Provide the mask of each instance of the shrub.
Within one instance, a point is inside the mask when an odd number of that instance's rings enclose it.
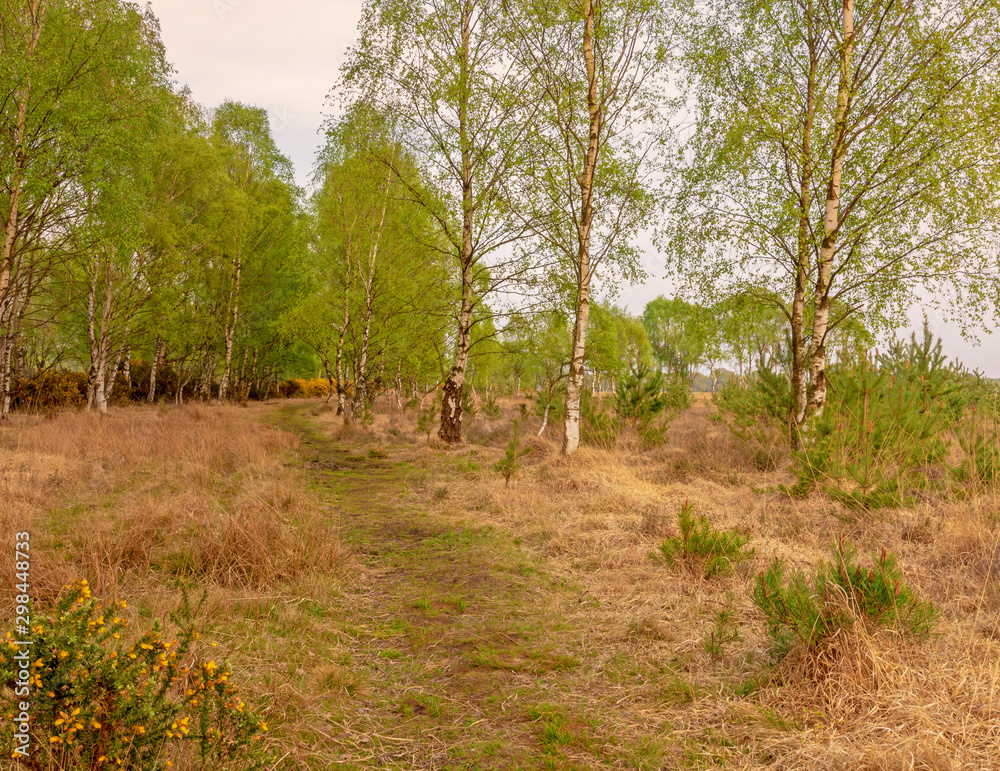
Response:
[[[735,436],[753,448],[753,465],[761,471],[774,470],[788,451],[790,434],[789,428],[792,409],[792,393],[789,379],[782,374],[762,369],[744,386],[736,380],[731,380],[713,395],[713,400]]]
[[[50,410],[84,406],[86,402],[87,384],[89,379],[86,372],[62,372],[46,371],[31,379],[18,381],[13,388],[12,406],[16,409],[29,409]]]
[[[972,403],[965,418],[956,430],[956,436],[965,456],[962,462],[953,472],[956,480],[980,490],[987,489],[996,490],[1000,484],[1000,435],[997,430],[1000,425],[1000,399],[997,395],[997,383],[978,378],[971,387]]]
[[[495,395],[488,395],[482,406],[482,413],[487,420],[493,421],[499,419],[502,415],[501,408],[497,405]]]
[[[660,556],[667,565],[671,566],[681,560],[695,571],[707,578],[730,573],[734,564],[745,560],[752,556],[753,550],[744,548],[750,539],[750,534],[733,530],[726,532],[715,529],[704,515],[696,515],[692,504],[685,502],[678,513],[680,536],[666,540],[659,547]]]
[[[607,450],[614,450],[621,432],[621,421],[602,410],[596,400],[586,389],[581,396],[581,441],[585,444]]]
[[[687,382],[679,378],[666,378],[659,372],[651,370],[640,363],[620,380],[616,389],[615,400],[616,413],[621,421],[626,422],[636,431],[643,446],[648,448],[664,444],[667,440],[665,423],[680,410],[690,406],[690,396]]]
[[[853,508],[868,509],[904,504],[910,486],[928,486],[927,468],[944,461],[948,447],[944,434],[959,424],[973,395],[973,380],[957,364],[946,364],[939,340],[935,340],[927,328],[919,342],[915,334],[908,343],[896,342],[886,353],[835,366],[830,371],[830,396],[823,412],[811,425],[802,450],[794,455],[794,471],[800,480],[795,489],[803,493],[817,483],[825,484],[833,496]]]
[[[510,481],[517,472],[520,464],[520,458],[532,451],[532,447],[520,448],[520,420],[515,418],[512,422],[512,438],[507,446],[503,458],[493,466],[505,479],[505,487],[509,487]]]
[[[300,397],[307,398],[324,398],[328,396],[330,391],[330,384],[328,380],[320,378],[313,379],[292,379],[282,382],[279,386],[279,395],[286,398]]]
[[[428,407],[422,410],[418,419],[417,426],[419,432],[427,435],[427,441],[429,445],[431,434],[438,423],[438,417],[437,413],[438,403],[436,399],[433,399]]]
[[[104,608],[91,598],[86,580],[68,585],[57,602],[53,616],[38,618],[32,628],[29,767],[75,771],[107,768],[155,771],[166,768],[179,758],[193,768],[261,768],[269,761],[255,744],[267,729],[258,714],[237,697],[227,665],[197,660],[194,649],[199,636],[190,620],[192,615],[186,601],[177,620],[183,625],[177,641],[165,642],[157,625],[130,645],[123,641],[127,623],[115,613],[126,606],[121,601]],[[13,682],[17,649],[8,635],[7,645],[0,646],[0,682]],[[6,687],[2,696],[5,714],[24,699]],[[5,747],[13,747],[12,722],[4,720],[0,732]]]
[[[661,373],[651,370],[643,364],[639,364],[622,377],[617,385],[615,397],[615,406],[618,417],[629,422],[635,427],[641,424],[645,424],[672,406],[677,397],[676,393],[668,391],[668,382]]]
[[[477,414],[477,409],[471,388],[463,387],[461,398],[461,408],[463,415],[471,419]]]
[[[921,640],[930,633],[939,613],[929,602],[920,602],[905,584],[895,558],[883,548],[870,568],[857,563],[857,550],[843,536],[832,548],[832,561],[822,563],[811,580],[803,571],[786,575],[783,561],[776,560],[770,568],[759,575],[751,596],[756,606],[764,613],[767,630],[777,656],[783,656],[796,646],[819,647],[834,635],[860,621],[875,627],[893,628]]]

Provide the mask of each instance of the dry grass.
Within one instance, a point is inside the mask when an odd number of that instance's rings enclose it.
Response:
[[[316,402],[309,420],[360,456],[407,463],[414,470],[398,497],[436,521],[494,526],[539,560],[552,580],[577,587],[581,603],[550,608],[570,627],[586,631],[576,655],[585,662],[568,691],[545,684],[568,715],[590,709],[615,725],[620,736],[657,736],[693,748],[646,767],[728,767],[750,769],[992,769],[1000,734],[1000,498],[984,494],[958,501],[929,500],[912,509],[860,515],[819,494],[796,500],[778,490],[793,481],[783,448],[748,446],[712,417],[713,404],[702,398],[671,424],[666,446],[644,452],[626,435],[612,453],[584,447],[568,462],[559,456],[559,425],[551,425],[540,438],[537,415],[525,419],[523,437],[532,450],[509,488],[494,471],[521,401],[502,401],[503,417],[493,422],[477,417],[466,426],[467,444],[450,450],[416,432],[416,415],[381,402],[372,425],[345,429],[334,411]],[[364,729],[371,714],[353,714],[348,699],[378,697],[347,651],[356,633],[336,635],[331,649],[326,626],[304,621],[302,609],[331,595],[325,576],[341,571],[345,561],[328,516],[281,457],[297,448],[295,438],[253,421],[273,408],[193,408],[164,412],[141,409],[114,412],[105,418],[67,413],[52,420],[18,417],[12,428],[0,430],[0,519],[6,532],[28,527],[40,541],[32,571],[33,585],[50,596],[67,578],[83,574],[104,591],[161,591],[151,607],[172,608],[163,580],[190,576],[209,586],[205,614],[221,624],[234,615],[255,629],[299,629],[309,642],[295,649],[269,631],[250,641],[234,628],[228,647],[240,653],[238,673],[252,680],[281,666],[280,676],[254,685],[278,721],[287,719],[298,736],[293,757],[320,768],[353,740],[358,757],[387,736]],[[798,651],[773,668],[759,613],[746,595],[756,572],[780,556],[793,568],[812,569],[844,531],[868,553],[881,546],[898,555],[908,582],[943,611],[935,637],[921,645],[858,624],[817,652]],[[750,530],[755,559],[733,575],[709,580],[666,568],[651,556],[663,539],[677,534],[677,510],[688,500],[719,529]],[[740,635],[715,658],[704,647],[716,612],[731,607]],[[344,601],[365,608],[379,590],[377,568],[364,568],[373,579]],[[341,708],[337,733],[302,716]],[[419,716],[435,706],[409,693],[402,709]],[[399,737],[414,766],[424,737]],[[564,756],[585,767],[593,761],[568,747]],[[388,627],[392,610],[370,613]],[[623,674],[634,664],[655,677]],[[386,677],[385,658],[373,676]],[[3,572],[4,593],[13,583]]]
[[[193,405],[174,410],[138,408],[113,411],[105,416],[65,411],[52,419],[17,415],[0,433],[0,519],[4,532],[29,529],[33,538],[32,587],[36,601],[47,602],[73,577],[86,577],[99,595],[108,595],[151,570],[160,575],[191,576],[227,587],[256,590],[287,582],[312,569],[336,573],[345,559],[329,517],[304,494],[302,483],[283,461],[283,455],[294,450],[298,441],[290,434],[262,426],[244,409]],[[0,563],[4,600],[11,590],[13,564]]]
[[[680,718],[676,707],[647,707],[661,720],[713,727],[730,745],[719,755],[728,767],[802,769],[991,769],[1000,743],[1000,592],[995,580],[1000,570],[1000,498],[984,494],[961,502],[930,501],[914,509],[859,515],[820,494],[795,500],[777,489],[792,482],[785,449],[745,445],[712,416],[714,405],[702,398],[671,424],[667,446],[644,453],[623,437],[614,453],[582,447],[570,462],[558,457],[558,426],[549,427],[546,438],[534,438],[538,418],[528,418],[526,430],[534,451],[509,489],[491,469],[509,435],[510,418],[517,414],[517,403],[504,404],[504,419],[488,423],[478,418],[466,430],[467,445],[446,454],[452,458],[474,458],[480,472],[464,475],[468,482],[449,486],[444,501],[427,500],[442,516],[469,517],[504,528],[523,540],[556,573],[583,586],[600,604],[601,623],[617,630],[601,641],[615,645],[623,639],[644,640],[684,661],[683,680],[696,692],[717,694],[685,705]],[[817,654],[791,656],[775,671],[768,670],[768,648],[758,613],[746,595],[754,574],[779,556],[793,568],[812,569],[841,532],[871,551],[883,546],[900,556],[901,568],[921,596],[933,600],[944,612],[935,636],[922,646],[858,625]],[[731,578],[703,581],[667,571],[649,556],[664,538],[677,534],[676,510],[688,499],[719,528],[750,529],[757,555],[754,567]],[[727,605],[735,608],[742,638],[729,646],[722,667],[703,651],[708,612]],[[394,416],[391,437],[388,418],[381,415],[367,432],[368,441],[398,443],[400,438],[424,444],[406,424],[407,416]],[[761,686],[746,698],[731,695],[732,684],[764,673]],[[422,448],[408,454],[431,469],[441,450]]]

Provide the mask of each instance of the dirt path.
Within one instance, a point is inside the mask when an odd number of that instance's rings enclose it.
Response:
[[[589,614],[586,628],[579,623],[586,599],[578,589],[553,579],[511,535],[473,523],[457,524],[421,507],[412,492],[421,482],[421,471],[411,463],[377,450],[369,456],[332,441],[302,405],[283,407],[278,423],[299,436],[304,464],[321,493],[340,513],[343,543],[354,553],[356,568],[342,602],[340,624],[349,641],[344,666],[328,679],[346,695],[328,718],[327,742],[338,747],[343,768],[674,768],[682,745],[661,714],[650,713],[651,679],[663,674],[601,645],[600,615]],[[685,766],[700,766],[700,749]]]

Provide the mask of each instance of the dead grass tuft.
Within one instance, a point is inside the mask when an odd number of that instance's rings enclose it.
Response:
[[[86,577],[97,594],[108,596],[151,572],[204,578],[230,588],[255,589],[291,581],[310,569],[336,575],[344,569],[345,556],[329,517],[302,491],[303,485],[286,465],[284,455],[297,447],[298,439],[254,420],[254,410],[193,404],[177,409],[131,407],[103,415],[63,412],[50,419],[18,414],[0,434],[0,522],[6,531],[29,529],[33,537],[32,592],[36,602],[50,602],[71,578]],[[3,596],[10,593],[13,566],[7,562],[0,564]]]

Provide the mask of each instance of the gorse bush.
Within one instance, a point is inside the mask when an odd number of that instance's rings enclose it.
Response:
[[[61,372],[47,371],[33,378],[17,381],[12,386],[12,406],[16,409],[28,409],[49,410],[84,406],[86,402],[88,375],[83,372]]]
[[[328,396],[330,392],[330,381],[320,378],[314,379],[292,379],[282,382],[278,387],[279,396],[287,398],[294,398],[298,397],[309,398],[324,398]]]
[[[132,771],[158,771],[174,765],[203,769],[251,769],[264,767],[269,761],[257,742],[268,728],[257,713],[241,700],[230,681],[230,668],[213,660],[199,661],[195,649],[199,635],[191,621],[191,612],[186,602],[178,619],[182,628],[176,641],[166,642],[157,625],[129,645],[124,640],[127,624],[118,614],[126,606],[123,601],[104,607],[91,598],[86,580],[68,585],[58,600],[52,616],[39,616],[31,630],[31,667],[29,768],[80,771],[95,769],[128,769]],[[16,647],[8,633],[6,645],[0,645],[0,682],[14,682]],[[2,695],[4,715],[10,714],[25,699],[6,687]],[[0,725],[0,739],[6,748],[15,747],[11,720]]]
[[[735,531],[722,531],[715,529],[704,515],[696,515],[692,504],[685,502],[678,513],[680,536],[666,540],[659,546],[659,555],[667,565],[672,566],[682,561],[696,572],[708,578],[732,572],[734,564],[747,560],[753,555],[753,550],[745,548],[750,539],[749,533]]]
[[[873,628],[882,627],[892,628],[918,639],[924,638],[931,632],[939,614],[930,603],[920,601],[904,583],[896,559],[883,548],[868,568],[857,561],[857,549],[842,537],[832,548],[832,561],[822,563],[811,578],[802,572],[786,573],[783,561],[775,561],[769,569],[759,574],[751,595],[754,603],[764,613],[767,630],[777,656],[784,656],[796,645],[811,647],[820,646],[839,631],[851,628],[855,623],[864,622]]]

